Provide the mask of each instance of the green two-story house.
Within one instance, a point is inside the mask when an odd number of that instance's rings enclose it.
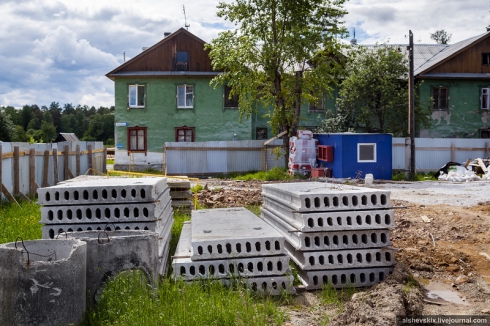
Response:
[[[115,168],[124,170],[130,168],[137,170],[149,168],[162,169],[164,162],[164,142],[193,142],[267,139],[273,137],[266,115],[266,109],[259,107],[256,113],[247,118],[240,119],[237,100],[229,97],[229,89],[225,86],[214,87],[209,83],[220,71],[213,71],[208,51],[204,49],[205,42],[183,28],[173,33],[166,33],[165,38],[105,75],[115,82],[115,141],[116,145]],[[314,106],[303,105],[300,125],[309,128],[317,126],[325,111],[326,103]],[[328,102],[333,106],[333,101]]]

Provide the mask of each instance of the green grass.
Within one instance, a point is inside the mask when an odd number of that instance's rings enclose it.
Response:
[[[42,237],[41,224],[39,224],[41,216],[40,208],[36,203],[32,202],[20,201],[18,205],[13,203],[2,202],[0,206],[0,243],[15,242],[18,237],[20,237],[24,240],[30,240],[39,239]]]
[[[248,181],[253,180],[272,181],[289,180],[293,179],[289,174],[287,169],[283,168],[279,168],[275,167],[268,171],[264,171],[252,172],[244,174],[236,175],[232,175],[231,178],[235,180],[243,180]]]
[[[415,177],[413,181],[437,181],[438,179],[434,176],[434,172],[416,172]],[[392,173],[392,180],[395,181],[407,181],[406,177],[405,172],[397,172],[399,171]]]

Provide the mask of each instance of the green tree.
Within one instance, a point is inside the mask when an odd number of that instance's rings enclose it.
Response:
[[[356,46],[349,52],[349,56],[346,66],[346,77],[341,84],[337,101],[338,107],[338,114],[342,117],[341,121],[343,132],[350,128],[360,132],[374,132],[391,133],[395,136],[406,136],[408,132],[408,64],[405,55],[395,47],[383,44],[372,47]],[[418,99],[415,106],[416,123],[428,124],[428,113],[418,105]]]
[[[10,142],[15,136],[16,131],[15,126],[12,121],[10,115],[5,112],[5,108],[4,107],[0,107],[0,141]]]
[[[43,116],[43,120],[41,124],[41,128],[40,129],[42,133],[42,137],[45,142],[52,142],[55,138],[57,134],[56,128],[54,124],[53,123],[52,117],[49,111],[46,111]]]
[[[452,36],[452,34],[448,34],[444,29],[442,30],[438,30],[435,32],[431,34],[430,38],[435,41],[436,41],[437,44],[446,44],[451,41],[450,40]]]
[[[206,47],[210,50],[213,68],[224,72],[212,79],[212,85],[226,84],[231,88],[230,96],[239,96],[239,108],[241,116],[249,117],[260,105],[273,108],[270,114],[270,123],[274,133],[288,131],[283,138],[287,154],[288,137],[295,134],[298,128],[302,102],[316,102],[323,93],[329,93],[336,81],[336,76],[342,67],[338,61],[341,46],[337,38],[347,34],[340,20],[346,12],[342,7],[346,0],[237,0],[233,3],[219,3],[217,15],[237,25],[237,29],[223,32]]]

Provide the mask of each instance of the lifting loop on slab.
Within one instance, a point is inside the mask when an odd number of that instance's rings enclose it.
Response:
[[[15,243],[15,249],[17,249],[17,243],[18,239],[20,239],[23,247],[25,251],[27,254],[27,264],[28,266],[30,262],[29,253],[24,244],[23,239],[23,238],[19,236],[19,237],[16,238]]]
[[[68,239],[67,232],[63,230],[60,230],[56,236],[55,239],[58,239],[60,235],[60,234],[64,233],[66,238],[67,239]]]
[[[98,238],[98,244],[102,244],[110,242],[110,239],[108,233],[105,231],[103,231],[99,233]],[[102,243],[100,239],[101,234],[105,234],[107,238],[107,242]]]

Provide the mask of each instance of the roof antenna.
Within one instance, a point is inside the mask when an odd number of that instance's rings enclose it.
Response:
[[[188,31],[188,29],[190,26],[190,24],[187,24],[186,20],[185,5],[183,5],[183,10],[185,21],[185,27]]]

